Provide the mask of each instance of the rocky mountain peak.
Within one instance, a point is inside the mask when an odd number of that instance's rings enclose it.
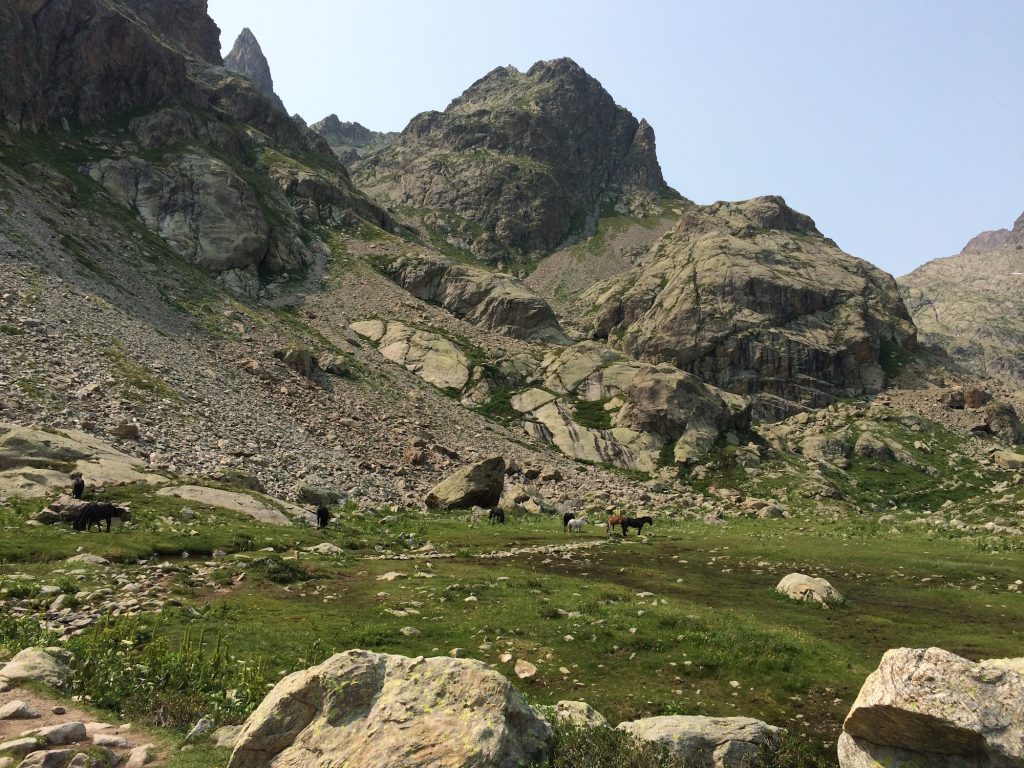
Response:
[[[547,251],[558,245],[580,222],[590,217],[602,201],[619,201],[628,192],[643,191],[657,196],[667,190],[656,155],[653,129],[617,104],[601,84],[570,58],[535,63],[525,74],[512,66],[496,68],[470,86],[442,112],[424,112],[413,119],[392,146],[367,161],[356,175],[368,190],[404,207],[433,209],[468,221],[465,240],[471,252],[485,260],[499,260],[509,252]]]
[[[283,103],[275,92],[269,64],[255,36],[249,28],[245,26],[237,37],[231,50],[224,59],[224,66],[230,70],[242,75],[250,80],[263,95],[282,111],[285,111]]]
[[[767,230],[822,237],[812,218],[791,208],[781,196],[762,196],[739,202],[728,202],[720,201],[707,206],[695,206],[683,212],[676,230],[680,235],[697,236],[709,232],[718,232],[735,237],[752,237]]]

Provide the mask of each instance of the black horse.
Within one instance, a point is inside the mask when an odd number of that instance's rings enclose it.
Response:
[[[73,523],[73,528],[78,531],[89,531],[94,524],[99,532],[100,523],[105,520],[107,533],[111,530],[112,517],[118,517],[124,522],[130,520],[130,514],[129,510],[109,502],[90,502],[83,505]]]
[[[324,504],[320,504],[316,510],[317,528],[320,529],[325,529],[328,527],[330,520],[330,513],[328,508]]]
[[[626,518],[621,522],[622,532],[625,538],[628,528],[636,528],[641,534],[644,525],[649,525],[653,526],[653,518],[649,516],[644,516],[637,518]]]
[[[505,514],[503,510],[496,506],[491,508],[489,514],[489,524],[505,524]]]
[[[568,524],[571,520],[576,519],[576,515],[572,512],[565,512],[562,517],[563,521],[563,532],[567,532],[568,528]]]

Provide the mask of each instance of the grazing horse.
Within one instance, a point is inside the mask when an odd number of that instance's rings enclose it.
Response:
[[[622,524],[623,536],[625,536],[628,528],[637,528],[639,533],[642,533],[643,525],[649,525],[653,526],[653,518],[649,516],[645,516],[634,519],[632,518],[626,518]]]
[[[503,510],[498,507],[492,507],[489,513],[489,524],[505,524],[505,514]]]
[[[621,526],[627,518],[624,515],[616,514],[609,517],[606,526],[606,533],[610,533],[615,526]],[[625,535],[625,528],[623,528],[623,535]]]
[[[580,518],[575,518],[567,522],[567,528],[569,533],[579,533],[583,527],[589,523],[588,519],[585,516]]]
[[[563,532],[566,532],[568,529],[570,521],[576,520],[576,515],[572,512],[565,512],[562,517],[563,521]]]
[[[95,524],[99,532],[101,521],[106,520],[106,531],[110,533],[112,517],[118,517],[124,522],[130,520],[130,510],[108,502],[90,502],[82,506],[73,524],[73,528],[78,531],[89,531]]]

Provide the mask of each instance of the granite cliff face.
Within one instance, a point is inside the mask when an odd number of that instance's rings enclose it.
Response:
[[[125,5],[135,12],[142,21],[150,27],[151,31],[178,45],[185,51],[210,64],[217,65],[222,64],[220,48],[220,29],[207,13],[208,0],[125,0]]]
[[[755,417],[776,418],[800,409],[824,407],[838,396],[875,393],[884,385],[886,355],[915,346],[915,331],[892,278],[868,263],[847,255],[817,230],[811,218],[790,209],[780,197],[763,197],[743,202],[689,207],[673,231],[662,238],[629,272],[592,288],[586,295],[592,306],[591,336],[604,339],[641,360],[669,362],[722,389],[754,398]]]
[[[246,27],[239,34],[230,52],[224,58],[224,67],[249,79],[257,89],[261,93],[278,109],[282,112],[286,111],[283,103],[274,90],[274,86],[269,65],[256,38],[250,29]]]
[[[65,121],[91,125],[125,111],[152,107],[171,100],[195,104],[202,98],[188,77],[185,57],[150,33],[126,7],[101,0],[14,0],[0,5],[0,122],[15,130],[37,130]]]
[[[497,68],[475,83],[442,112],[425,112],[415,117],[392,145],[362,163],[354,177],[366,191],[401,207],[433,210],[433,224],[460,230],[466,249],[484,261],[500,261],[510,254],[551,250],[591,215],[602,201],[618,200],[632,190],[658,195],[666,188],[656,156],[653,129],[616,104],[600,84],[569,58],[537,63],[524,74],[512,67]]]
[[[957,256],[932,260],[899,280],[900,289],[915,322],[920,330],[922,341],[943,347],[953,359],[976,375],[1001,379],[1010,386],[1019,387],[1024,381],[1024,289],[1024,213],[1015,222],[1013,228],[985,232],[972,239]]]

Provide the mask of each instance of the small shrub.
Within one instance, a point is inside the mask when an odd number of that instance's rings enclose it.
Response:
[[[594,401],[584,400],[577,400],[574,405],[573,420],[579,425],[587,428],[604,430],[612,428],[612,414],[603,407],[609,400],[598,400]]]
[[[559,722],[554,725],[553,756],[550,762],[541,765],[536,768],[695,768],[690,762],[675,756],[663,745],[641,740],[625,732],[606,727],[586,728]]]

